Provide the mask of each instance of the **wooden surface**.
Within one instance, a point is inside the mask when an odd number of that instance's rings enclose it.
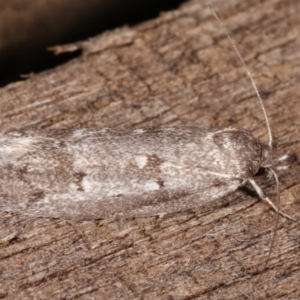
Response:
[[[248,187],[218,201],[205,211],[184,213],[165,218],[152,217],[143,219],[114,221],[104,220],[81,222],[42,218],[33,218],[0,211],[0,298],[11,299],[299,299],[300,293],[300,237],[299,224],[281,218],[275,244],[267,270],[262,269],[268,253],[276,214]],[[56,68],[0,89],[0,130],[14,128],[50,128],[128,126],[136,127],[178,124],[198,125],[213,124],[251,129],[255,136],[267,141],[266,128],[259,105],[245,72],[205,1],[195,0],[186,3],[177,10],[164,13],[158,18],[131,28],[121,28],[80,43],[55,50],[66,51],[82,47],[82,56]],[[231,33],[254,76],[262,93],[277,146],[276,156],[289,152],[299,155],[299,142],[300,108],[299,102],[300,56],[300,5],[298,0],[285,1],[275,0],[224,1],[216,0],[212,4]],[[280,172],[282,210],[298,218],[300,210],[300,166],[295,162],[289,170]],[[267,194],[274,198],[276,193],[274,182],[261,175],[257,180]]]

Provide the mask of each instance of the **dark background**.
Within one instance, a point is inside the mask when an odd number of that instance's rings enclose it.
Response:
[[[125,25],[132,25],[158,16],[160,12],[176,8],[183,0],[91,0],[87,1],[77,0],[52,0],[48,1],[36,0],[28,0],[24,1],[12,0],[6,0],[0,2],[0,85],[2,86],[12,81],[20,80],[23,75],[42,71],[63,63],[79,55],[80,51],[55,56],[52,52],[47,50],[47,47],[83,40],[101,33],[101,32]]]

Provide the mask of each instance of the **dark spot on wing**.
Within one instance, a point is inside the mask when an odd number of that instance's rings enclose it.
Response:
[[[77,190],[80,191],[84,192],[84,190],[82,184],[83,177],[86,176],[86,173],[82,172],[77,172],[79,173],[74,173],[73,177],[74,176],[75,177],[74,181],[77,186]]]
[[[28,182],[25,177],[25,176],[28,172],[27,167],[27,165],[23,167],[16,170],[16,174],[17,178],[21,181]]]
[[[155,168],[157,167],[164,162],[164,160],[160,158],[155,154],[151,155],[149,155],[147,156],[148,160],[147,163],[147,167]]]
[[[157,182],[157,183],[160,187],[161,189],[164,185],[164,181],[163,180],[159,178],[156,182]]]
[[[212,182],[212,186],[218,186],[222,184],[223,182],[221,179],[217,178],[213,178]]]
[[[32,193],[31,194],[29,197],[29,201],[27,202],[32,203],[33,203],[37,202],[45,197],[45,192],[43,190],[39,190],[37,191],[36,191]]]

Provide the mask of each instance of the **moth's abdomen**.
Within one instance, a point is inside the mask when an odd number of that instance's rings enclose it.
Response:
[[[2,209],[26,213],[31,215],[80,219],[139,217],[179,211],[200,206],[203,201],[208,201],[222,196],[238,188],[254,169],[258,168],[261,152],[261,146],[248,132],[231,129],[222,129],[215,127],[169,127],[154,129],[122,130],[105,129],[97,131],[79,130],[40,132],[13,132],[3,138],[0,153],[1,178],[0,183],[0,205]],[[196,195],[193,201],[184,201],[191,195]],[[254,149],[253,153],[245,154],[248,148]]]

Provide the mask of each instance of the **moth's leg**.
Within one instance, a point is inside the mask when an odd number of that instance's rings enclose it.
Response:
[[[280,210],[278,208],[269,198],[265,196],[262,190],[258,184],[252,179],[248,179],[248,180],[254,188],[255,189],[257,193],[260,198],[261,199],[269,204],[270,207],[274,209],[273,210],[281,215],[286,218],[294,221],[296,220],[292,217],[286,214]]]

